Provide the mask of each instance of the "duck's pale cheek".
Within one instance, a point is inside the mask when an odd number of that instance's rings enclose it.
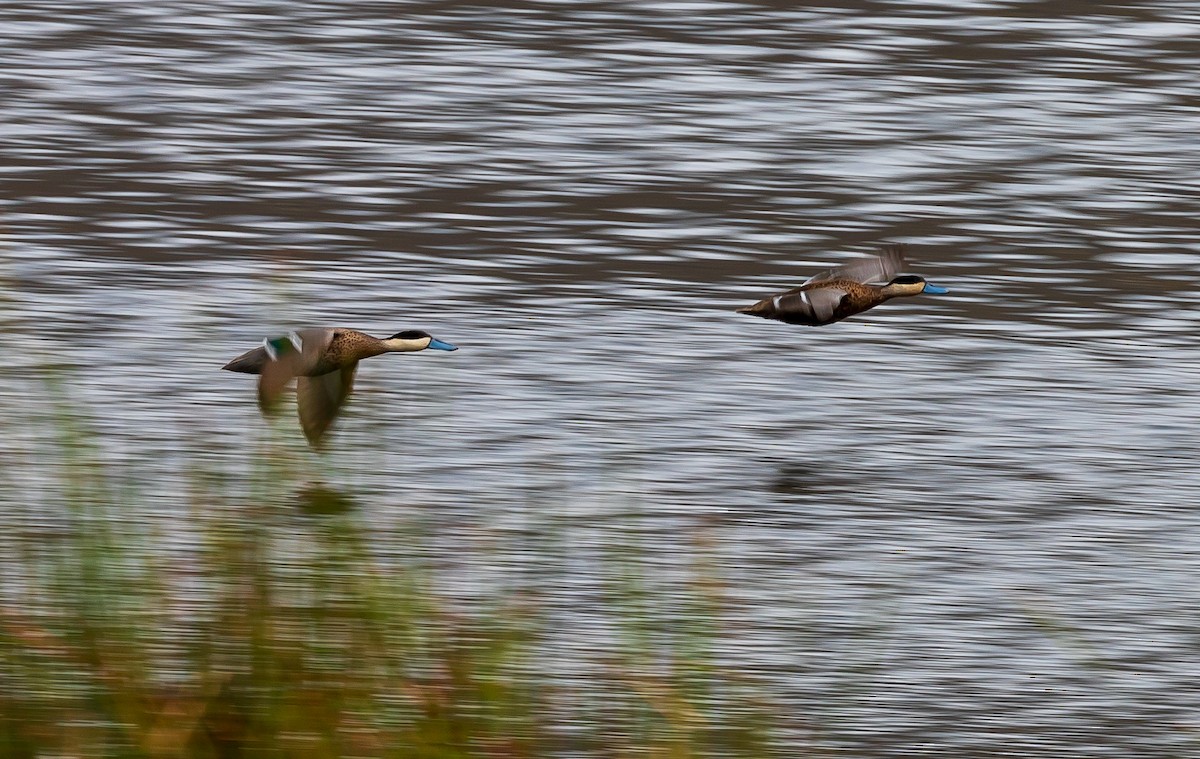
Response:
[[[429,345],[429,338],[413,339],[390,338],[382,341],[389,351],[400,352],[411,352],[423,350]]]

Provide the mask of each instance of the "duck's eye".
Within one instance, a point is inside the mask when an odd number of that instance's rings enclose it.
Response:
[[[420,339],[425,337],[429,337],[428,333],[417,330],[408,330],[397,333],[391,337],[394,339],[398,339],[411,340]]]
[[[892,281],[893,284],[917,284],[924,281],[922,277],[915,275],[902,275],[894,278]]]

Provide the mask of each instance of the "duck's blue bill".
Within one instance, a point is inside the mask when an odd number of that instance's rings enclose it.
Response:
[[[944,294],[948,292],[948,288],[941,287],[926,283],[922,292],[932,294]]]
[[[455,345],[439,340],[435,338],[431,338],[428,348],[432,349],[448,351],[453,351],[459,349]]]

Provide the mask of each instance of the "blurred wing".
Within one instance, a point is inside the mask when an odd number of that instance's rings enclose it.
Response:
[[[309,328],[300,330],[295,333],[301,339],[306,366],[310,369],[316,366],[317,362],[324,353],[332,341],[336,331],[331,328]]]
[[[824,322],[832,317],[846,292],[836,287],[824,287],[813,289],[800,289],[787,292],[771,299],[776,313],[784,315],[805,317],[817,323]]]
[[[300,338],[290,335],[279,338],[269,338],[264,341],[262,348],[266,356],[261,368],[258,386],[258,399],[260,407],[264,414],[272,413],[280,396],[292,378],[302,371],[303,357],[301,349],[297,344]]]
[[[839,279],[846,279],[864,284],[889,281],[905,268],[904,251],[904,244],[890,244],[881,248],[880,253],[876,256],[854,260],[843,266],[822,272],[808,279],[804,284]]]
[[[281,337],[265,339],[261,349],[266,355],[261,368],[258,389],[259,406],[265,414],[273,411],[283,391],[294,377],[305,374],[315,366],[320,356],[333,337],[333,329],[306,329]]]
[[[297,381],[297,404],[301,426],[308,441],[315,448],[319,447],[324,434],[336,417],[342,405],[352,390],[357,364],[339,370],[314,377],[300,376]]]

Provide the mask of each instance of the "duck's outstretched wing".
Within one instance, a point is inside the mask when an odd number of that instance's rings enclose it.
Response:
[[[311,446],[319,448],[324,434],[336,417],[342,405],[352,390],[357,367],[356,363],[342,369],[316,376],[300,376],[297,380],[297,408],[302,429]]]
[[[738,312],[795,324],[820,325],[831,321],[843,298],[847,294],[845,290],[832,285],[827,287],[807,288],[803,286],[764,299],[748,307],[739,309]]]
[[[804,285],[837,279],[844,279],[865,284],[889,281],[905,268],[904,244],[889,244],[882,247],[878,255],[854,260],[842,266],[821,272],[806,280]]]
[[[333,336],[333,329],[306,329],[278,338],[267,338],[257,351],[262,351],[258,389],[259,405],[265,414],[273,410],[280,396],[293,377],[306,374],[314,367]]]

